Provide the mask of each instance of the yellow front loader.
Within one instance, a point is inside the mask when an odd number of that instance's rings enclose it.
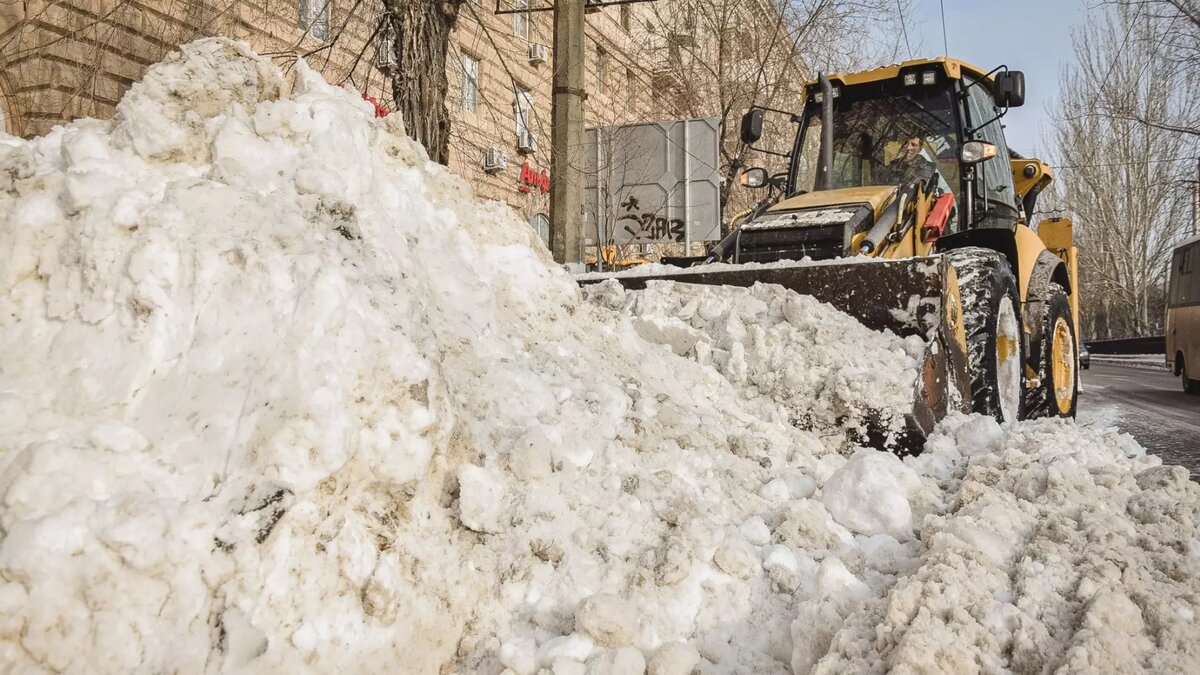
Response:
[[[733,232],[703,257],[671,261],[684,267],[671,274],[616,278],[632,289],[656,278],[693,283],[736,285],[775,283],[833,304],[872,328],[925,338],[926,354],[902,448],[916,450],[935,422],[952,410],[976,411],[1006,421],[1039,416],[1074,416],[1078,389],[1078,307],[1075,256],[1069,220],[1044,220],[1035,234],[1028,221],[1038,195],[1053,180],[1049,166],[1009,151],[1000,121],[1007,109],[1024,103],[1024,74],[1003,67],[987,72],[953,58],[911,61],[863,72],[820,77],[806,86],[803,100],[790,112],[754,107],[742,119],[742,141],[753,148],[761,139],[765,114],[781,114],[795,126],[786,172],[774,175],[756,167],[742,172],[741,184],[768,191],[761,203],[734,223]]]

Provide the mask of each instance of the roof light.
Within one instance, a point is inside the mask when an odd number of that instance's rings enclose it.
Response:
[[[915,85],[917,81],[917,77],[915,73],[906,73],[903,78],[904,86],[911,86]]]
[[[931,85],[935,83],[936,79],[936,71],[927,71],[922,73],[921,81],[923,85]]]

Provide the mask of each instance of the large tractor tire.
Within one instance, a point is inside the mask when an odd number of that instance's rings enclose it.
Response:
[[[1027,418],[1050,417],[1074,417],[1076,413],[1079,383],[1077,340],[1067,292],[1055,283],[1038,291],[1036,299],[1027,304],[1027,321],[1035,322],[1030,347],[1030,365],[1038,379],[1038,386],[1026,390],[1025,411]]]
[[[986,249],[970,247],[950,251],[945,254],[957,273],[964,314],[963,319],[967,342],[967,357],[971,383],[972,410],[1004,422],[1015,421],[1021,417],[1023,352],[1022,348],[1020,302],[1016,280],[1006,259],[999,253]]]

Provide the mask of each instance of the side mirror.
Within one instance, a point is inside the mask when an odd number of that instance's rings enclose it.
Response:
[[[996,75],[994,82],[994,90],[996,102],[1003,107],[1009,108],[1022,106],[1025,100],[1025,83],[1023,71],[1005,71]]]
[[[762,135],[764,111],[758,108],[753,108],[744,115],[741,122],[741,139],[744,144],[751,145],[758,141]]]
[[[743,170],[739,177],[739,183],[744,186],[750,188],[761,188],[768,184],[769,179],[766,169],[759,167],[754,167]]]

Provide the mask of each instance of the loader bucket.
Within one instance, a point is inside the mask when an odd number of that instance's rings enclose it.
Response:
[[[848,314],[873,330],[889,330],[901,337],[919,335],[926,343],[923,360],[918,366],[912,409],[906,415],[906,429],[900,438],[890,438],[879,425],[869,424],[868,436],[859,440],[875,447],[909,455],[919,453],[932,427],[950,411],[969,412],[970,387],[957,277],[952,267],[940,256],[879,261],[860,258],[819,263],[775,263],[768,266],[729,265],[717,264],[643,274],[587,274],[578,278],[580,284],[596,283],[612,277],[629,290],[644,290],[648,281],[661,280],[684,283],[749,287],[757,283],[776,284],[827,303]]]

